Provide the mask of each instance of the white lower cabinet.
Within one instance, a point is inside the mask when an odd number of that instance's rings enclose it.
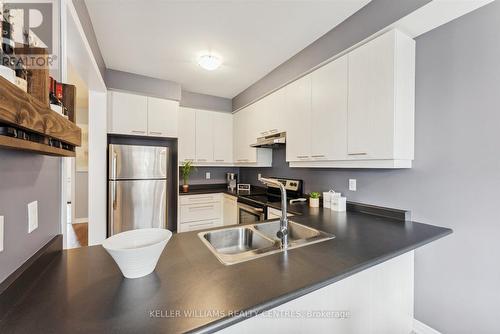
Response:
[[[281,210],[276,209],[269,207],[267,209],[267,219],[277,219],[282,217],[282,213]],[[291,217],[295,215],[287,212],[287,217]]]
[[[222,225],[221,224],[220,220],[204,220],[202,221],[197,221],[184,223],[180,225],[179,224],[178,233],[193,231],[207,229],[215,227]]]
[[[220,226],[222,225],[222,194],[187,195],[180,196],[179,221],[177,231],[180,232],[184,232],[198,230]]]
[[[223,225],[233,225],[238,223],[237,198],[238,197],[230,195],[226,194],[223,194]]]

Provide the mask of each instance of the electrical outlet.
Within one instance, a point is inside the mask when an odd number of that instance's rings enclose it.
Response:
[[[357,180],[355,179],[349,179],[349,190],[352,191],[356,191],[357,189]]]
[[[4,217],[2,216],[0,216],[0,251],[1,253],[4,249]]]
[[[28,233],[30,233],[34,231],[34,230],[38,228],[38,201],[34,201],[28,204]]]
[[[256,179],[260,180],[262,176],[261,173],[258,173],[258,178]]]
[[[211,178],[211,173],[210,172],[206,172],[206,178],[207,180]]]

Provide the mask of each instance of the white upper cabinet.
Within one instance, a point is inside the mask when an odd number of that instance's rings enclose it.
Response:
[[[257,120],[256,124],[257,137],[265,136],[277,133],[285,130],[286,126],[284,123],[285,95],[284,89],[280,89],[256,102],[253,106],[254,110],[254,114],[253,118]]]
[[[307,161],[311,159],[311,75],[307,75],[291,83],[284,88],[284,93],[286,116],[286,130],[287,134],[286,153],[286,161]]]
[[[178,141],[178,158],[179,162],[190,161],[195,161],[196,157],[196,111],[195,109],[180,107],[179,117],[178,132],[179,132]]]
[[[234,123],[234,157],[235,163],[256,163],[256,149],[249,146],[256,141],[257,135],[254,124],[256,124],[255,119],[254,107],[253,105],[240,110],[234,114],[233,125]]]
[[[192,161],[196,165],[219,166],[226,166],[233,163],[233,115],[229,113],[211,111],[182,107],[180,112],[179,123],[179,162]]]
[[[311,160],[345,160],[347,156],[347,126],[348,100],[348,59],[346,55],[320,68],[312,73],[311,126]]]
[[[196,133],[195,137],[196,147],[196,162],[201,163],[212,162],[214,158],[213,131],[212,112],[207,111],[203,110],[196,110],[195,125]]]
[[[175,101],[149,97],[147,98],[148,106],[148,133],[150,136],[178,138],[178,123],[179,103]]]
[[[178,115],[179,103],[175,101],[143,96],[124,92],[108,91],[108,133],[118,134],[163,137],[177,137],[178,129]]]
[[[233,163],[233,115],[230,113],[215,112],[212,114],[213,128],[213,158],[215,163]]]
[[[259,136],[258,128],[261,120],[257,116],[254,105],[250,105],[233,114],[233,151],[234,163],[240,166],[253,166],[270,167],[272,164],[272,150],[264,148],[253,148],[250,145],[256,142],[257,136]]]
[[[289,124],[287,130],[287,159],[292,167],[334,167],[357,168],[410,168],[414,155],[414,105],[415,71],[415,41],[397,30],[391,30],[316,70],[309,75],[292,83],[285,88],[285,97],[287,117]],[[307,103],[307,81],[311,81],[310,108]]]
[[[399,31],[392,30],[349,53],[349,80],[348,145],[348,155],[350,159],[371,160],[378,159],[413,160],[414,132],[414,100],[415,54],[415,41]]]
[[[147,97],[139,95],[112,91],[108,91],[108,133],[147,136]]]

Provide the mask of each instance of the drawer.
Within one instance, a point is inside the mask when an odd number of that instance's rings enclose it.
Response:
[[[211,194],[189,195],[185,195],[179,196],[180,198],[180,205],[198,204],[201,203],[208,203],[221,201],[222,197],[221,198],[221,193],[213,193],[215,194]]]
[[[273,209],[275,208],[268,207],[267,210],[267,215],[268,215],[267,219],[270,219],[281,218],[282,214],[281,210]],[[291,217],[295,215],[287,212],[287,217]]]
[[[206,220],[202,221],[197,221],[186,223],[179,224],[178,231],[179,233],[200,230],[207,229],[219,226],[223,225],[222,224],[221,220]]]
[[[220,199],[218,202],[194,204],[186,205],[181,205],[180,210],[180,219],[181,223],[189,222],[194,221],[208,220],[221,219],[221,204]]]
[[[237,196],[227,194],[223,193],[223,199],[228,200],[226,201],[230,201],[237,202]]]

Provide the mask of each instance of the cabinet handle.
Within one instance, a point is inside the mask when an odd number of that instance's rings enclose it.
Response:
[[[223,162],[226,160],[222,159],[217,159],[214,161],[219,162]]]
[[[150,134],[157,135],[161,135],[162,133],[163,132],[151,131],[150,130]]]
[[[307,158],[310,156],[304,155],[299,155],[296,157],[301,159],[303,158]]]
[[[204,206],[190,207],[189,210],[192,211],[201,210],[210,208],[214,208],[214,206],[212,205],[206,205]]]
[[[204,196],[202,197],[191,198],[188,200],[193,201],[207,200],[211,200],[215,199],[214,196]]]
[[[207,161],[207,159],[198,159],[196,160],[202,162]]]
[[[361,152],[357,153],[348,153],[348,155],[354,156],[367,155],[367,153]]]
[[[310,157],[317,158],[325,157],[325,155],[313,155]]]
[[[133,130],[130,132],[134,133],[143,134],[147,133],[145,131],[137,130]]]
[[[239,159],[236,161],[241,162],[246,162],[250,160],[246,159]]]
[[[212,225],[213,223],[213,221],[209,221],[209,222],[200,223],[196,224],[190,224],[191,227],[204,226],[208,225]]]

